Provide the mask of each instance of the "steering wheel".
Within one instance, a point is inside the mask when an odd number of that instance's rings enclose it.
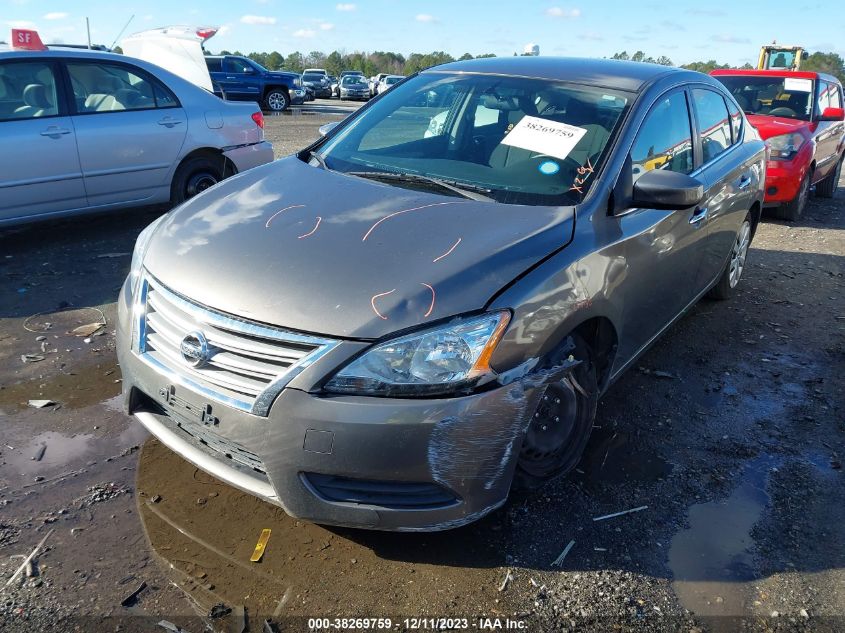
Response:
[[[798,114],[790,108],[786,107],[778,107],[771,110],[767,113],[770,116],[776,116],[796,118]]]

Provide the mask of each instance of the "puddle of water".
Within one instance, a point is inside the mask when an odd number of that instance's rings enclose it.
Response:
[[[45,432],[34,437],[24,445],[16,446],[13,450],[4,447],[2,461],[2,472],[4,480],[19,477],[30,477],[34,475],[45,475],[59,469],[67,469],[77,464],[81,464],[96,456],[107,457],[119,454],[125,448],[140,444],[149,436],[141,424],[131,423],[118,437],[100,437],[90,434],[65,435],[54,431]],[[32,459],[40,454],[40,460]]]
[[[79,367],[70,372],[35,379],[6,386],[0,390],[0,405],[4,410],[13,412],[27,409],[29,399],[51,399],[66,408],[76,409],[97,404],[118,395],[121,389],[121,384],[114,381],[121,376],[114,359],[98,364]],[[53,366],[49,365],[44,370],[54,370]]]
[[[390,614],[451,613],[456,605],[484,605],[492,602],[492,596],[502,599],[498,609],[508,612],[507,595],[496,592],[505,562],[505,531],[500,529],[501,516],[494,515],[472,525],[443,533],[419,534],[390,533],[325,527],[290,518],[280,509],[230,487],[201,472],[152,438],[144,445],[139,461],[137,480],[139,513],[151,546],[173,581],[206,608],[217,602],[246,605],[251,614],[314,615],[315,609],[322,614]],[[265,527],[273,531],[260,565],[248,562],[257,539]],[[154,504],[150,500],[156,495],[162,497]]]
[[[638,450],[633,446],[627,433],[606,428],[594,430],[589,443],[578,467],[583,474],[587,486],[614,485],[626,483],[641,483],[657,481],[668,476],[672,470],[672,466],[655,453],[650,451]]]
[[[679,532],[673,537],[669,553],[669,566],[674,575],[673,588],[684,607],[700,616],[730,616],[751,615],[751,583],[757,578],[753,558],[755,545],[750,533],[769,501],[766,486],[771,469],[779,463],[773,456],[765,455],[749,463],[741,473],[739,484],[727,499],[695,505],[690,508],[688,517],[689,528]]]

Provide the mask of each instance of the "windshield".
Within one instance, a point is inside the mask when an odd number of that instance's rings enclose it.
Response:
[[[748,114],[768,115],[810,121],[812,109],[813,79],[805,78],[736,75],[715,77],[728,88],[742,109]]]
[[[302,77],[304,81],[317,82],[321,82],[326,77],[318,74],[304,74]]]
[[[348,75],[343,78],[343,83],[346,85],[352,85],[365,84],[363,77],[355,75]]]
[[[328,168],[344,172],[383,172],[422,175],[485,191],[493,200],[513,204],[542,205],[575,204],[586,195],[606,154],[608,143],[618,126],[630,96],[624,93],[547,80],[496,76],[429,72],[410,79],[388,92],[335,137],[320,151]]]

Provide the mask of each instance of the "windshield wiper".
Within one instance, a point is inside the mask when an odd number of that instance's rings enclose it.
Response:
[[[330,171],[330,168],[328,167],[326,162],[322,155],[317,152],[313,150],[309,152],[309,158],[316,160],[320,167],[325,170]]]
[[[434,184],[440,187],[458,194],[466,198],[479,201],[492,202],[495,200],[483,193],[490,193],[491,190],[480,186],[437,178],[413,173],[388,172],[374,171],[354,171],[348,172],[350,175],[378,180],[388,180],[410,182],[422,182]]]

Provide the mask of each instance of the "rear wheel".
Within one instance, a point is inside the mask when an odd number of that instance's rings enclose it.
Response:
[[[796,221],[800,219],[806,206],[807,202],[809,198],[811,173],[809,171],[800,183],[798,192],[793,200],[774,209],[773,213],[777,218],[789,221]]]
[[[189,159],[180,165],[174,176],[171,187],[171,203],[175,206],[198,194],[221,181],[224,177],[221,158],[215,158],[208,156],[199,156]]]
[[[832,198],[838,186],[842,167],[843,160],[839,160],[833,172],[816,185],[815,191],[817,196],[824,198]]]
[[[547,386],[525,434],[514,478],[514,489],[535,489],[548,481],[565,475],[577,465],[590,436],[595,416],[598,397],[597,374],[592,351],[582,338],[574,334],[569,337],[574,345],[571,355],[580,362],[566,378]]]
[[[265,96],[265,105],[267,109],[273,112],[281,112],[286,110],[290,104],[290,99],[288,95],[284,90],[278,89],[271,89]]]
[[[733,293],[743,274],[751,239],[751,217],[747,215],[741,226],[734,243],[729,260],[722,275],[717,283],[709,292],[710,297],[723,300],[729,298]]]

